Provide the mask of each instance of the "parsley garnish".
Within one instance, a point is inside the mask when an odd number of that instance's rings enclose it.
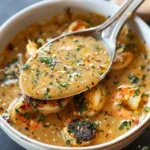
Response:
[[[139,66],[141,67],[141,70],[145,70],[146,66],[143,65]]]
[[[139,95],[139,91],[140,92],[138,88],[134,93],[134,97]]]
[[[133,122],[129,121],[126,120],[122,122],[121,123],[119,127],[119,130],[123,130],[126,126],[128,130],[131,126],[131,123]]]
[[[59,108],[63,108],[63,105],[60,99],[58,102],[58,104]]]
[[[25,70],[31,68],[31,66],[27,64],[26,64],[22,66],[22,69]]]
[[[17,107],[15,110],[17,114],[20,114],[20,111]]]
[[[147,114],[150,110],[150,107],[146,106],[147,107],[144,107],[145,112],[147,112]]]
[[[73,140],[67,140],[66,142],[66,146],[70,146],[70,142]]]
[[[45,120],[45,116],[42,114],[41,113],[38,117],[38,122],[44,121]]]
[[[39,57],[39,61],[42,63],[48,64],[51,68],[52,66],[52,70],[56,64],[55,60],[54,62],[52,58],[48,57]]]
[[[134,84],[138,83],[139,79],[138,77],[133,74],[129,74],[128,77],[128,78],[132,84]]]
[[[73,41],[76,43],[79,41],[76,39]]]
[[[50,90],[48,89],[50,88],[47,88],[44,94],[45,98],[48,99],[51,97],[48,95]]]
[[[62,87],[67,88],[69,85],[69,83],[67,82],[62,83],[58,82],[58,84]]]
[[[30,115],[28,111],[26,109],[25,112],[24,111],[23,115],[28,121],[30,119]]]

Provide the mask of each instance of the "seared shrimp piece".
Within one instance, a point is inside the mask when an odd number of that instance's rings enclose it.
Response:
[[[75,21],[72,23],[70,25],[67,30],[67,32],[71,32],[80,30],[88,28],[90,26],[87,22],[80,20],[79,21]]]
[[[97,86],[84,93],[82,94],[84,95],[78,95],[74,97],[74,102],[75,108],[74,115],[89,116],[93,116],[99,112],[102,108],[105,102],[105,88],[101,85],[97,85]]]
[[[135,119],[133,115],[135,110],[137,110],[139,106],[139,104],[142,98],[142,93],[140,89],[140,88],[132,86],[133,85],[123,85],[118,88],[118,90],[113,96],[111,100],[113,103],[113,109],[119,116],[124,118],[125,119],[129,119],[133,120]]]
[[[30,102],[29,102],[34,109],[35,106],[36,110],[37,108],[39,112],[45,115],[48,115],[52,113],[56,113],[64,109],[67,104],[69,103],[72,98],[67,98],[60,100],[48,101],[34,100],[30,100]]]
[[[69,121],[66,125],[61,131],[62,136],[65,141],[67,146],[84,146],[88,145],[93,142],[96,137],[96,131],[97,131],[96,129],[98,125],[94,122],[87,121],[81,120],[71,120],[73,121]]]
[[[43,121],[43,117],[45,117],[41,114],[40,114],[31,108],[27,102],[21,99],[22,100],[15,100],[14,104],[13,104],[9,110],[10,120],[15,124],[21,124],[25,126],[27,128],[32,130],[36,129],[39,125],[40,122]]]
[[[28,40],[28,44],[26,46],[27,51],[26,54],[27,59],[28,58],[32,56],[33,58],[35,55],[36,50],[37,52],[38,46],[35,42]]]
[[[118,49],[116,52],[112,67],[112,70],[118,70],[126,68],[132,61],[133,59],[133,53],[130,51],[125,51],[124,53],[122,49]]]

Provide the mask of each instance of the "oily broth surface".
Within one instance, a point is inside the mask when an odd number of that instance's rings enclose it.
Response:
[[[36,99],[59,99],[63,97],[69,97],[86,89],[95,86],[99,81],[104,72],[106,71],[110,64],[109,57],[108,53],[104,46],[102,42],[95,39],[91,37],[77,36],[69,36],[61,39],[42,49],[37,52],[37,56],[31,59],[27,63],[30,67],[22,71],[20,81],[21,86],[23,90],[27,95]],[[38,73],[38,78],[37,76]]]
[[[147,68],[141,71],[141,66],[148,66],[144,58],[146,54],[146,49],[144,44],[137,38],[134,38],[137,44],[136,46],[138,51],[134,55],[134,59],[130,65],[125,69],[118,71],[114,71],[112,70],[102,82],[105,86],[107,90],[106,95],[106,102],[103,108],[100,113],[93,117],[88,119],[95,121],[100,121],[100,131],[97,136],[96,140],[91,145],[103,143],[111,140],[123,134],[127,131],[126,129],[122,130],[118,129],[120,122],[125,119],[118,116],[113,110],[111,99],[113,93],[116,91],[117,87],[123,84],[131,84],[128,78],[128,74],[133,73],[140,78],[138,85],[139,84],[144,91],[148,91],[150,89],[150,85],[147,84],[147,81],[150,80],[150,76]],[[41,24],[36,24],[32,25],[26,29],[16,36],[9,46],[5,49],[6,53],[5,54],[5,58],[1,65],[1,70],[5,67],[7,63],[17,56],[18,53],[22,53],[24,62],[26,61],[25,54],[26,49],[25,48],[28,39],[35,40],[36,42],[37,38],[42,38],[46,40],[46,38],[52,38],[62,33],[69,25],[73,21],[79,19],[85,20],[89,20],[94,25],[100,24],[105,20],[104,17],[92,14],[73,14],[70,20],[70,14],[65,14],[61,17],[55,17],[51,20],[45,23]],[[65,120],[73,117],[71,111],[70,103],[64,110],[59,113],[47,116],[45,122],[48,126],[43,127],[41,124],[36,130],[32,131],[28,130],[23,126],[17,125],[13,125],[17,130],[30,137],[37,140],[48,144],[66,146],[66,145],[61,136],[60,131],[64,124]],[[9,105],[16,97],[20,97],[22,94],[18,83],[10,87],[11,86],[4,85],[3,87],[1,83],[0,94],[0,101],[1,113],[7,110]],[[143,104],[141,104],[138,110],[134,113],[135,117],[146,116],[144,109]],[[146,79],[142,81],[142,76],[146,73]],[[124,43],[124,39],[123,41],[121,37],[120,42]],[[34,32],[38,30],[40,32]]]

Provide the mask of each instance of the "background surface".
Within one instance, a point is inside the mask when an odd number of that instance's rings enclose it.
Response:
[[[9,18],[17,12],[26,7],[32,4],[41,1],[39,0],[0,0],[0,25],[6,21]],[[150,128],[148,128],[137,140],[127,147],[122,150],[150,150]],[[0,150],[24,150],[24,149],[11,140],[0,128]],[[148,146],[149,144],[149,148]]]

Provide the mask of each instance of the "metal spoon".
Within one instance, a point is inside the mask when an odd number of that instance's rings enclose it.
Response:
[[[126,1],[125,1],[119,10],[114,16],[110,18],[103,24],[93,28],[87,29],[80,31],[74,32],[59,36],[59,37],[53,39],[49,42],[47,43],[38,50],[39,51],[44,48],[49,47],[51,43],[53,43],[58,40],[59,40],[64,37],[72,35],[87,36],[91,36],[102,41],[106,47],[108,51],[110,58],[110,64],[106,71],[101,77],[99,80],[99,81],[103,79],[109,71],[113,62],[114,57],[117,43],[118,36],[123,26],[126,22],[128,18],[132,16],[133,12],[145,1],[143,0],[128,0]],[[73,92],[69,95],[65,96],[60,96],[53,98],[50,97],[46,98],[42,97],[42,100],[51,100],[63,98],[68,97],[75,95],[80,93]],[[20,86],[23,92],[29,96],[38,99],[38,97],[34,97],[34,96],[29,94],[25,91],[23,87],[27,85],[22,85],[21,80],[20,81]],[[87,88],[86,88],[79,92],[81,93],[87,90]],[[22,78],[22,74],[21,72],[20,79]],[[29,62],[31,59],[28,60],[28,61]],[[40,97],[39,99],[41,99]]]

